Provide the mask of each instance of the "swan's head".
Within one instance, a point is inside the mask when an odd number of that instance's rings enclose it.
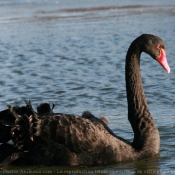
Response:
[[[169,73],[170,73],[170,68],[167,61],[166,54],[166,48],[165,44],[162,39],[154,35],[144,34],[140,36],[142,43],[142,51],[145,52],[150,55],[153,59],[157,60],[164,69]]]

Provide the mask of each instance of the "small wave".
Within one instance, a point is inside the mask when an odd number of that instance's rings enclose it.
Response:
[[[66,12],[79,12],[94,11],[98,11],[111,10],[124,9],[128,9],[143,8],[148,8],[153,6],[143,5],[127,5],[125,6],[107,6],[103,7],[105,6],[95,7],[89,7],[73,8],[65,8],[51,11],[47,11],[43,10],[37,12],[40,13],[45,14],[47,13],[51,13]]]

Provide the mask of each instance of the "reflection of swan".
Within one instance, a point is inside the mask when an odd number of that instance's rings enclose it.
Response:
[[[48,111],[48,114],[44,114],[44,117],[40,116],[32,110],[30,104],[27,104],[27,110],[26,115],[21,114],[22,117],[18,117],[19,111],[10,107],[9,109],[15,118],[17,118],[13,127],[12,125],[12,137],[16,149],[15,153],[8,157],[1,165],[2,166],[16,160],[33,164],[58,165],[86,165],[109,164],[124,161],[131,161],[153,156],[159,152],[159,148],[160,140],[158,131],[148,108],[143,89],[140,72],[140,56],[142,52],[148,53],[151,57],[159,62],[167,72],[171,72],[166,60],[165,49],[165,44],[159,37],[147,34],[143,34],[132,42],[128,50],[126,57],[126,86],[128,105],[128,118],[131,124],[134,134],[134,139],[132,143],[129,142],[124,139],[117,136],[111,131],[103,120],[98,119],[88,112],[85,112],[82,117],[66,114],[58,114]]]
[[[160,155],[158,153],[156,156],[146,159],[146,162],[145,160],[137,161],[135,162],[133,166],[134,166],[133,168],[135,173],[133,174],[137,175],[139,174],[137,173],[150,175],[157,174],[161,174],[161,171],[158,163],[160,159]],[[123,166],[122,168],[124,168]]]

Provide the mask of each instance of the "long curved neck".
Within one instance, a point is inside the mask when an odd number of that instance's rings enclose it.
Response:
[[[152,117],[150,113],[144,93],[140,71],[140,64],[141,46],[140,48],[141,42],[140,44],[138,40],[135,40],[131,45],[126,56],[125,76],[126,82],[127,99],[128,103],[128,118],[131,124],[134,134],[133,147],[138,150],[142,150],[146,145],[150,146],[151,145],[157,149],[159,149],[159,135],[156,127]],[[154,143],[156,139],[156,144],[154,144]]]

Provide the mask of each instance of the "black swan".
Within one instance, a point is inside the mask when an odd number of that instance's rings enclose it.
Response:
[[[163,40],[156,36],[148,34],[143,34],[134,40],[129,47],[126,57],[125,75],[126,81],[126,87],[128,106],[128,118],[134,133],[134,138],[132,143],[122,138],[115,135],[108,127],[106,119],[97,119],[94,115],[87,111],[80,116],[69,114],[54,113],[48,104],[39,105],[37,113],[32,108],[30,102],[26,102],[26,106],[22,107],[15,107],[7,106],[10,108],[0,113],[0,125],[4,134],[9,132],[9,126],[11,127],[10,132],[14,145],[12,146],[8,146],[8,154],[5,154],[5,142],[0,148],[0,152],[4,151],[4,155],[0,161],[2,162],[0,165],[1,168],[11,163],[28,164],[34,165],[38,164],[49,165],[88,165],[86,166],[105,164],[113,164],[119,162],[138,160],[156,155],[159,151],[160,141],[158,130],[150,113],[143,90],[140,72],[140,57],[142,52],[149,54],[154,59],[160,63],[169,74],[170,70],[166,59],[165,46]],[[8,138],[2,137],[3,142],[7,141],[10,137],[8,134]],[[8,123],[7,129],[4,128]]]

